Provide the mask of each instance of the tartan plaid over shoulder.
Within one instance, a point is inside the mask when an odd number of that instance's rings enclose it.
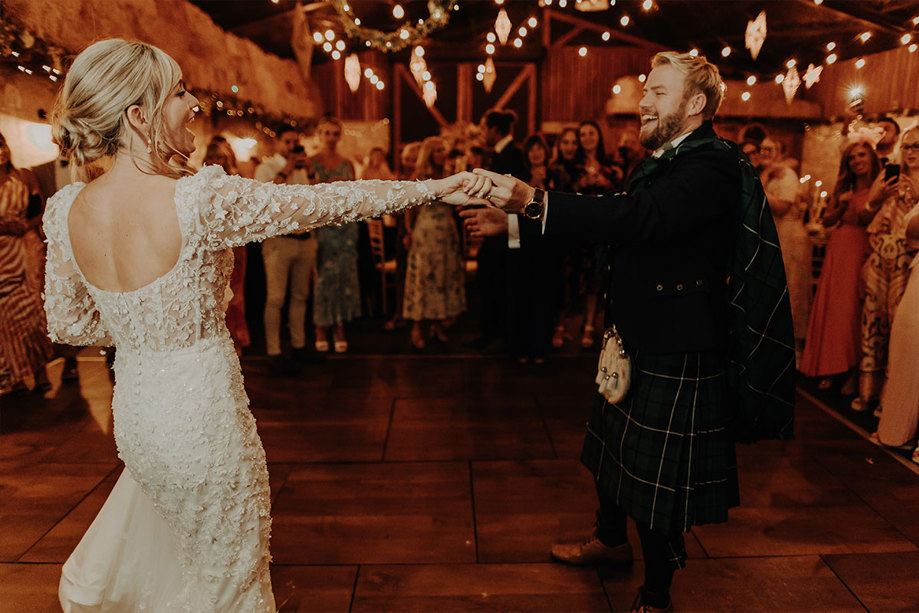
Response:
[[[741,442],[752,442],[765,439],[793,439],[795,380],[796,375],[793,326],[786,278],[778,236],[765,193],[755,169],[736,144],[721,140],[736,152],[741,171],[741,200],[736,219],[738,230],[730,268],[729,287],[729,363],[727,378],[732,397],[728,400],[734,407],[732,427],[735,439]]]

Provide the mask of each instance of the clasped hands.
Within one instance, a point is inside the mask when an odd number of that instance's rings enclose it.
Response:
[[[496,236],[507,232],[507,214],[518,212],[532,200],[535,189],[510,175],[502,175],[482,169],[476,169],[472,172],[462,172],[442,180],[442,184],[436,187],[435,191],[441,201],[452,205],[477,207],[462,210],[459,215],[465,219],[465,225],[471,236],[479,237],[488,236]]]

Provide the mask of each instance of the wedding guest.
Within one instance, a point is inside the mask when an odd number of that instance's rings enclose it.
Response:
[[[281,341],[281,314],[289,288],[288,322],[291,344],[291,360],[304,361],[308,359],[305,324],[307,307],[316,262],[317,240],[310,231],[282,236],[270,237],[262,243],[262,251],[266,280],[266,301],[263,315],[266,341],[266,351],[271,368],[278,373],[284,374],[292,372],[292,367],[282,354]],[[254,178],[260,181],[278,184],[305,185],[310,183],[305,152],[299,141],[299,131],[293,126],[285,125],[277,130],[276,154],[267,158],[256,168]]]
[[[781,245],[794,326],[796,346],[796,361],[799,367],[803,350],[809,316],[812,270],[812,247],[803,223],[805,208],[798,196],[801,185],[797,174],[788,160],[784,158],[782,146],[779,142],[767,137],[758,148],[760,159],[760,178],[772,212]]]
[[[245,316],[245,282],[247,258],[246,246],[238,246],[233,248],[234,264],[228,287],[228,302],[226,312],[226,324],[233,339],[237,354],[242,356],[242,349],[252,344]],[[208,144],[203,162],[206,165],[218,165],[229,175],[239,175],[235,155],[227,142],[213,140]]]
[[[35,194],[40,214],[40,199],[37,182],[31,172],[13,167],[11,150],[4,136],[0,133],[0,395],[15,391],[46,390],[49,386],[45,367],[53,355],[52,345],[46,334],[46,322],[42,304],[41,291],[35,287],[36,268],[33,240],[29,237],[34,234],[41,217],[28,217],[30,196]]]
[[[394,174],[388,166],[384,150],[380,147],[373,147],[368,155],[367,161],[361,173],[361,179],[366,180],[373,179],[386,180],[390,180],[394,179]]]
[[[572,188],[578,193],[590,195],[608,195],[616,192],[622,179],[622,172],[607,154],[599,125],[592,121],[582,121],[578,127],[578,147],[575,157],[575,173],[572,179]],[[584,320],[581,339],[581,348],[588,349],[593,347],[596,341],[596,328],[600,311],[598,307],[602,285],[608,261],[608,248],[600,244],[589,247],[581,248],[579,265],[580,293],[584,302]]]
[[[348,346],[344,325],[361,314],[361,296],[358,273],[358,238],[359,230],[357,224],[345,224],[340,226],[326,226],[316,231],[317,250],[317,273],[314,297],[313,318],[316,336],[315,347],[318,352],[329,352],[328,329],[332,328],[333,349],[337,353],[347,352]],[[342,123],[336,118],[326,115],[317,123],[316,132],[322,149],[308,161],[309,172],[319,184],[355,179],[355,171],[353,163],[337,152],[337,147],[342,135]]]
[[[563,320],[581,299],[580,290],[580,274],[583,249],[562,241],[549,241],[549,246],[555,253],[559,264],[554,293],[553,318],[555,326],[550,345],[560,350],[570,338]],[[576,169],[575,157],[578,149],[578,130],[574,127],[565,127],[556,139],[552,161],[549,170],[549,180],[551,189],[566,192],[574,192],[573,179]]]
[[[410,335],[412,346],[419,350],[425,347],[423,323],[428,322],[431,336],[441,342],[448,340],[444,331],[445,323],[466,310],[465,278],[459,243],[459,238],[452,207],[435,203],[424,207],[419,207],[406,216],[410,236],[402,313],[405,319],[413,322]],[[423,140],[415,168],[417,180],[441,178],[445,175],[444,166],[447,154],[446,143],[441,137],[433,136]]]
[[[859,280],[867,246],[866,227],[873,216],[865,211],[870,188],[880,169],[880,163],[871,143],[860,138],[848,144],[842,154],[838,178],[833,195],[822,219],[823,225],[828,228],[840,224],[834,229],[828,244],[809,319],[800,371],[806,376],[823,378],[819,384],[822,389],[829,389],[833,384],[831,377],[839,376],[844,379],[842,390],[844,394],[856,393],[855,369],[860,359],[860,324],[861,302],[859,295]]]
[[[882,444],[895,447],[906,445],[915,439],[919,420],[919,379],[916,375],[915,364],[919,343],[919,244],[919,183],[916,177],[911,174],[901,176],[903,199],[912,202],[913,206],[904,218],[903,223],[908,250],[912,257],[909,279],[893,320],[891,331],[887,378],[882,394],[880,419],[875,439]],[[904,162],[913,168],[919,160],[916,149],[906,150],[904,145]],[[919,465],[919,445],[912,451],[911,460]]]
[[[871,188],[866,208],[878,211],[867,228],[868,238],[868,256],[861,271],[861,279],[864,298],[861,314],[861,355],[859,364],[858,395],[852,402],[851,407],[858,411],[870,410],[879,398],[888,364],[888,345],[892,322],[905,289],[909,273],[910,256],[908,252],[904,216],[913,206],[916,197],[912,190],[919,188],[919,131],[914,128],[903,134],[903,141],[898,150],[902,158],[902,166],[887,166],[888,172],[880,173]]]
[[[616,164],[620,169],[622,178],[628,177],[637,165],[643,160],[646,155],[645,151],[641,146],[638,131],[630,127],[624,130],[620,136],[619,142],[615,157]]]
[[[881,138],[875,145],[877,154],[880,160],[881,165],[885,166],[889,164],[899,164],[901,161],[901,152],[898,146],[900,139],[901,130],[899,124],[891,117],[881,114],[873,124],[881,128],[882,132]]]

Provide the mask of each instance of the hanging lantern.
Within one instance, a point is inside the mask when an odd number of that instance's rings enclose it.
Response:
[[[608,9],[610,5],[608,4],[607,0],[576,0],[575,9],[579,11],[585,12],[600,11]]]
[[[352,93],[356,92],[359,87],[362,75],[358,56],[352,52],[346,59],[344,63],[344,72],[345,80],[349,87]]]
[[[750,50],[752,58],[756,59],[766,38],[767,31],[766,16],[765,11],[761,11],[754,21],[748,21],[745,36],[745,47]]]
[[[806,89],[810,89],[815,83],[819,82],[823,67],[821,66],[816,67],[812,64],[809,64],[807,69],[803,77]]]
[[[787,104],[791,104],[797,91],[799,88],[801,80],[798,72],[796,66],[792,66],[788,70],[781,84],[784,92]]]
[[[420,47],[415,47],[411,55],[409,67],[410,67],[410,71],[419,87],[424,87],[424,80],[423,76],[427,69],[426,62],[423,57],[423,49]]]
[[[491,92],[496,80],[496,71],[493,59],[490,55],[485,62],[485,69],[483,73],[483,85],[487,93]]]
[[[498,16],[496,20],[494,29],[499,41],[503,46],[507,41],[512,28],[511,22],[505,9],[503,7],[499,12]]]

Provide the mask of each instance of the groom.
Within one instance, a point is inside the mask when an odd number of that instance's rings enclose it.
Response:
[[[595,532],[586,542],[554,546],[551,553],[558,561],[578,565],[611,564],[628,567],[633,557],[626,535],[626,518],[636,521],[646,572],[632,611],[646,612],[673,611],[669,592],[675,570],[685,564],[683,533],[693,525],[727,521],[729,508],[739,504],[734,441],[791,437],[794,384],[794,343],[783,266],[774,224],[755,171],[733,143],[717,138],[711,123],[724,94],[718,69],[702,57],[666,52],[655,55],[640,104],[640,142],[653,154],[632,172],[624,194],[594,197],[541,191],[512,178],[476,169],[494,183],[488,198],[497,207],[462,211],[472,235],[498,235],[507,231],[509,213],[540,220],[545,236],[606,243],[611,249],[605,325],[616,325],[632,361],[632,386],[623,400],[613,405],[597,394],[591,411],[581,457],[594,476],[599,502]]]

